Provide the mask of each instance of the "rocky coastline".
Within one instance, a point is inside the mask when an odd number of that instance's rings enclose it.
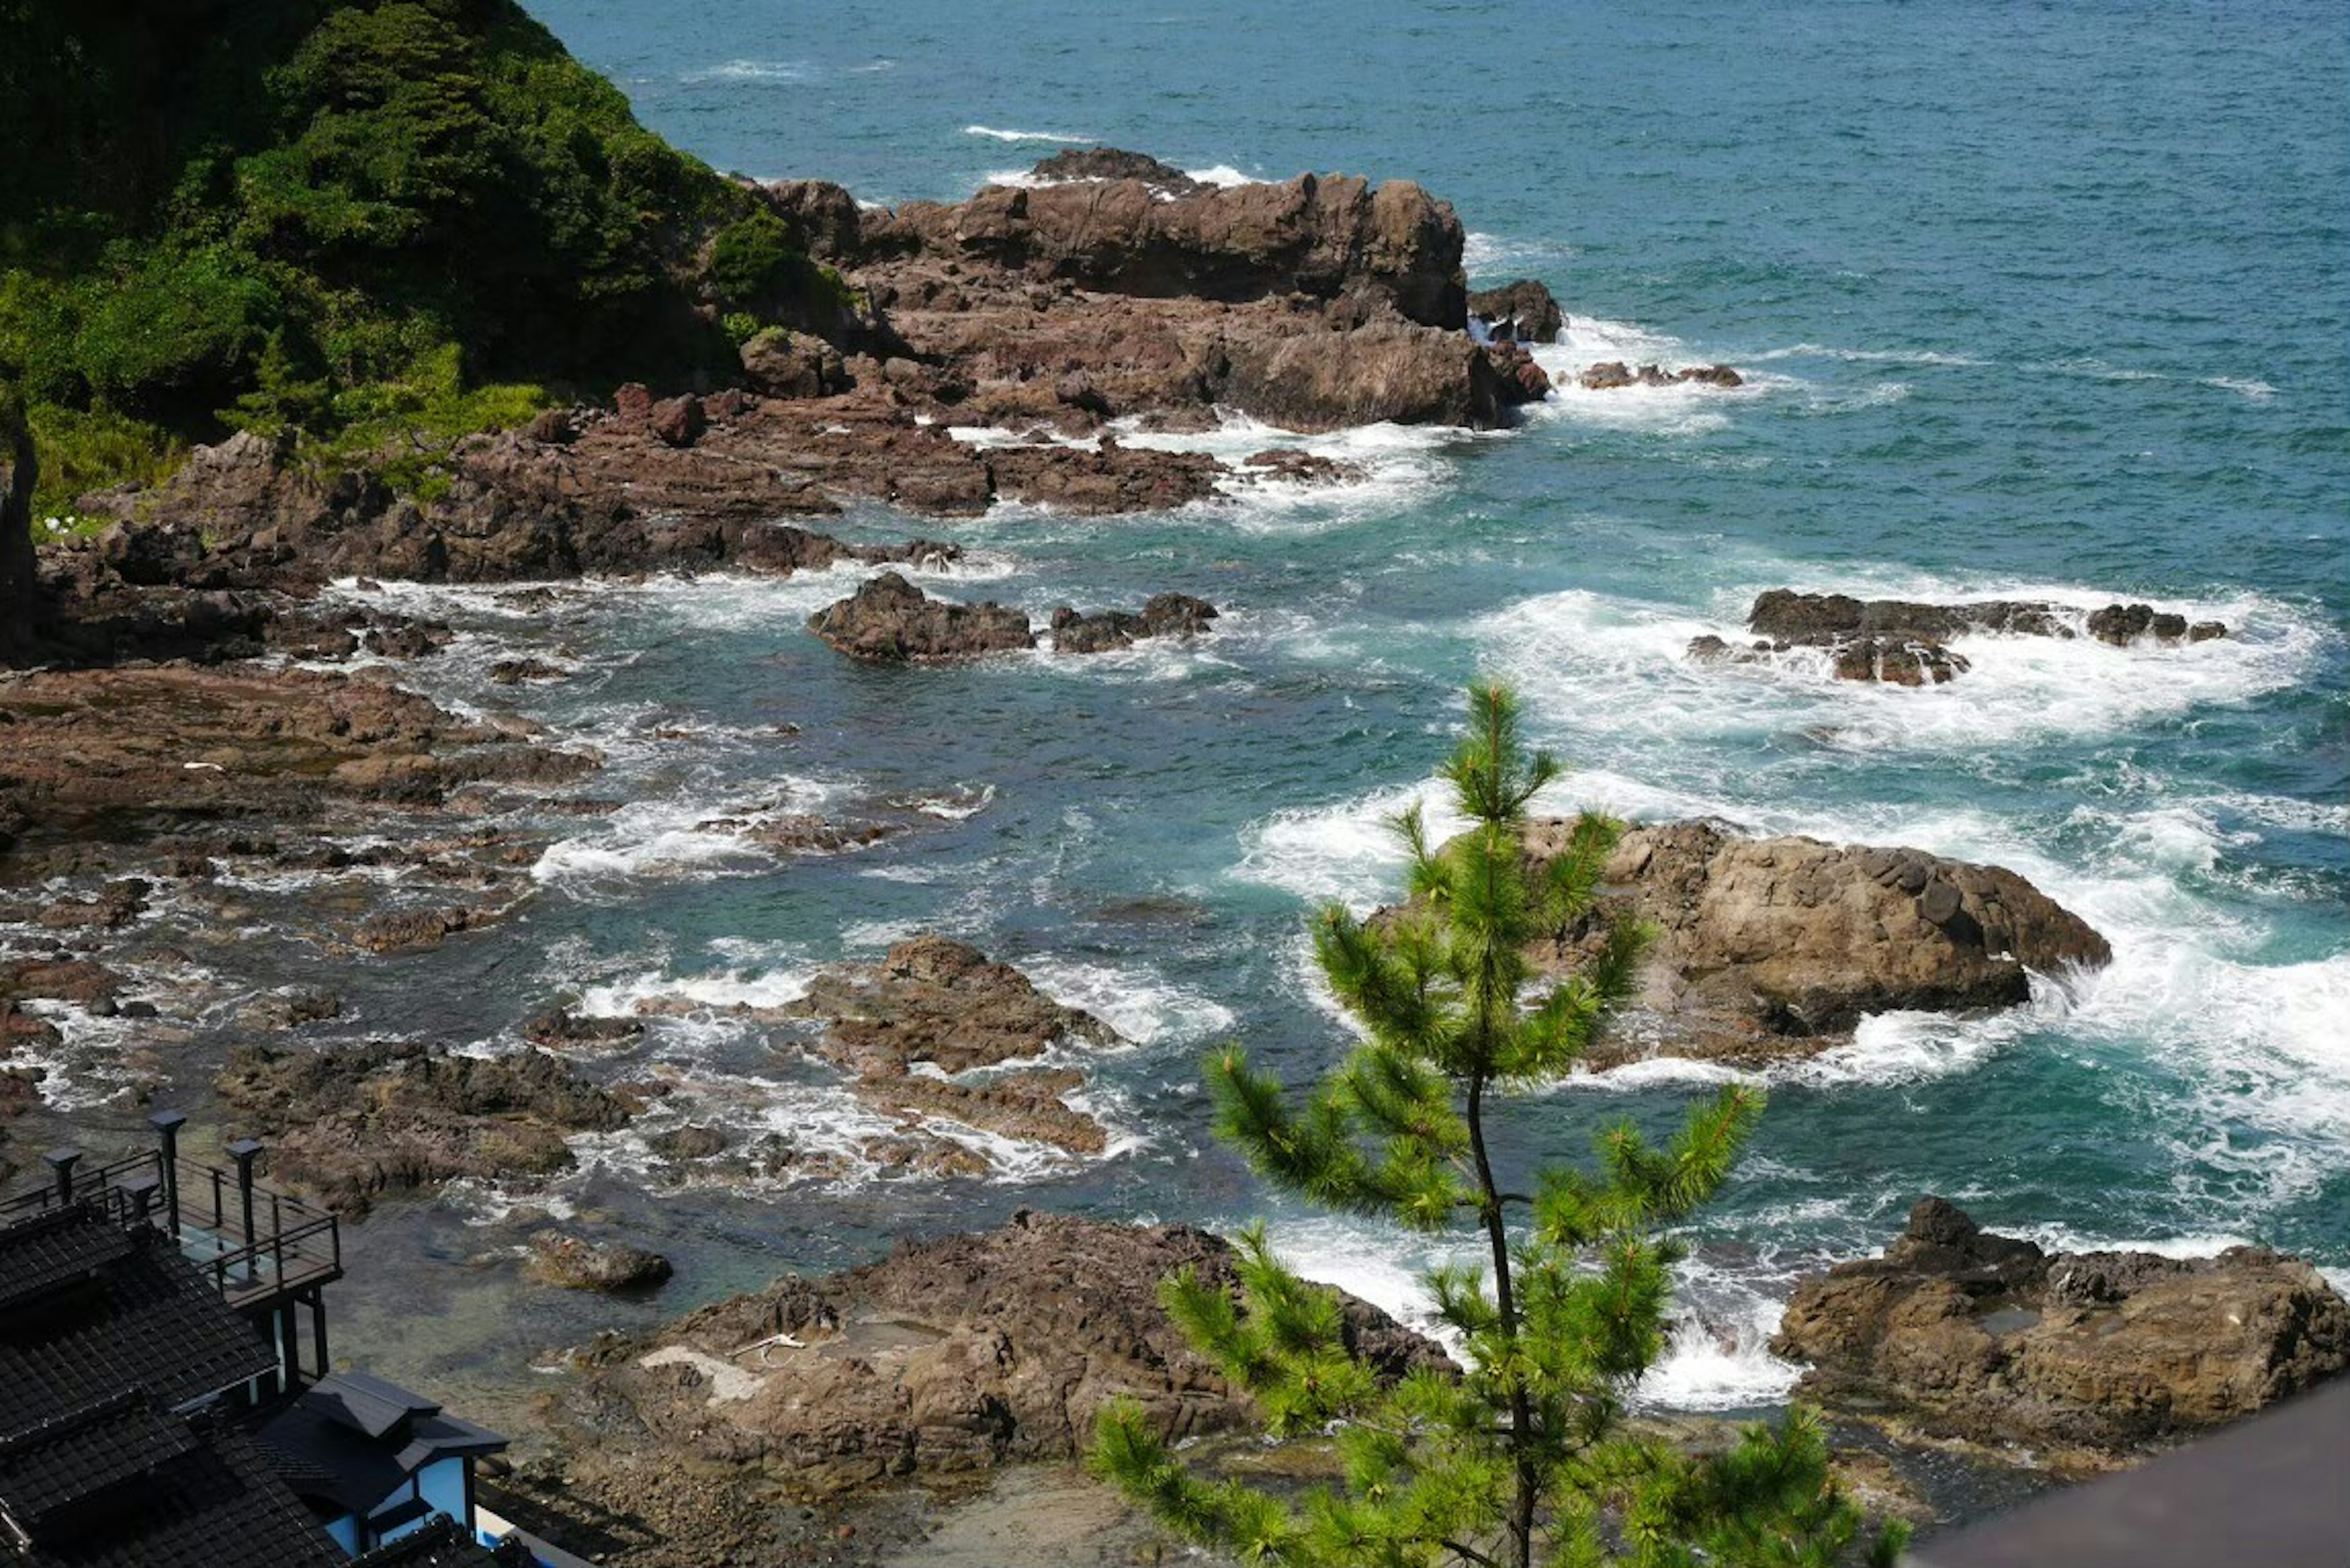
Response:
[[[346,1038],[331,988],[286,988],[238,1002],[243,1044],[200,1085],[170,1054],[197,1009],[135,991],[120,968],[153,902],[192,900],[231,942],[249,909],[238,887],[276,874],[350,873],[354,886],[310,939],[328,958],[389,964],[528,913],[548,835],[523,816],[610,815],[599,751],[507,712],[458,711],[401,688],[401,671],[448,649],[449,628],[367,596],[384,582],[504,587],[525,617],[553,603],[551,583],[677,574],[866,574],[803,632],[893,677],[1040,648],[1069,659],[1216,636],[1217,606],[1171,586],[1134,607],[1028,613],[918,587],[964,557],[951,539],[854,542],[820,530],[871,502],[919,519],[972,519],[1006,502],[1104,520],[1214,506],[1254,485],[1348,482],[1344,464],[1284,450],[1239,461],[1131,443],[1132,432],[1200,434],[1232,412],[1304,433],[1388,421],[1492,430],[1553,390],[1527,347],[1555,341],[1567,322],[1541,283],[1469,294],[1458,214],[1415,184],[1332,175],[1220,188],[1138,156],[1097,150],[1047,160],[1039,184],[877,212],[818,181],[760,185],[756,195],[846,286],[837,318],[763,329],[742,343],[737,385],[641,386],[456,443],[400,483],[386,462],[328,469],[294,442],[244,434],[200,450],[167,481],[84,498],[102,532],[34,546],[30,499],[39,458],[21,427],[0,434],[0,1127],[40,1100],[39,1071],[9,1059],[57,1043],[56,1012],[156,1023],[124,1055],[126,1093],[206,1090],[224,1127],[269,1140],[273,1179],[353,1218],[467,1180],[529,1185],[573,1168],[580,1139],[642,1132],[657,1180],[815,1185],[874,1171],[929,1183],[987,1176],[973,1134],[1077,1161],[1102,1158],[1118,1132],[1087,1099],[1093,1055],[1128,1046],[1112,1025],[945,933],[903,937],[874,962],[827,967],[795,1001],[730,1012],[769,1031],[776,1061],[834,1077],[889,1127],[843,1148],[698,1120],[691,1081],[607,1081],[584,1064],[701,1002],[653,994],[619,1016],[556,999],[490,1055],[418,1039]],[[899,1487],[945,1498],[1006,1466],[1066,1464],[1104,1399],[1138,1397],[1170,1438],[1249,1433],[1253,1417],[1166,1322],[1154,1282],[1179,1265],[1230,1279],[1230,1245],[1203,1231],[1025,1213],[1006,1230],[929,1242],[828,1278],[791,1278],[575,1352],[513,1489],[556,1514],[584,1501],[643,1526],[629,1563],[701,1563],[708,1541],[819,1562]],[[1799,1287],[1774,1348],[1808,1365],[1804,1396],[1903,1435],[2085,1472],[2248,1413],[2350,1362],[2350,1312],[2305,1263],[2247,1248],[2190,1263],[2137,1254],[2047,1255],[1929,1199],[1883,1258],[1844,1263]],[[1757,1070],[1842,1047],[1869,1014],[2010,1009],[2110,963],[2108,939],[2014,872],[1900,847],[1835,845],[1696,820],[1635,826],[1607,865],[1607,907],[1656,926],[1638,1008],[1590,1071],[1675,1055]],[[1837,679],[1928,688],[1965,675],[1970,637],[2083,639],[2118,649],[2190,648],[2230,632],[2146,604],[1913,603],[1774,590],[1754,602],[1743,646],[1710,635],[1689,645],[1700,665],[1824,655]],[[837,855],[924,826],[894,807],[806,813],[761,800],[693,824],[773,855]],[[520,1272],[536,1289],[650,1293],[671,1279],[670,1260],[588,1225],[534,1232]],[[1351,1297],[1348,1329],[1390,1374],[1448,1364],[1440,1346]],[[1584,389],[1742,387],[1735,369],[1604,364],[1583,372]],[[1536,960],[1567,968],[1602,939],[1596,928],[1559,931]],[[533,656],[496,666],[501,687],[564,680],[567,668]],[[1543,821],[1534,847],[1555,855],[1572,825]]]

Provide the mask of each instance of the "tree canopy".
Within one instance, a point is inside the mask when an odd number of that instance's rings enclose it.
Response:
[[[1760,1088],[1735,1083],[1692,1107],[1677,1136],[1656,1145],[1626,1121],[1602,1132],[1590,1167],[1506,1171],[1488,1141],[1494,1097],[1568,1074],[1630,993],[1648,929],[1601,909],[1602,877],[1622,825],[1595,814],[1577,819],[1561,852],[1536,866],[1524,845],[1529,804],[1561,771],[1555,758],[1523,745],[1517,701],[1503,685],[1471,686],[1469,732],[1442,771],[1468,831],[1438,847],[1416,806],[1396,824],[1411,857],[1406,904],[1366,921],[1333,906],[1313,928],[1320,971],[1361,1032],[1360,1044],[1299,1103],[1233,1045],[1208,1064],[1221,1135],[1274,1185],[1324,1206],[1471,1241],[1482,1261],[1435,1268],[1423,1283],[1461,1364],[1457,1375],[1422,1368],[1385,1387],[1347,1349],[1335,1293],[1300,1280],[1278,1261],[1260,1228],[1242,1237],[1239,1299],[1190,1272],[1165,1282],[1167,1310],[1281,1436],[1332,1431],[1343,1480],[1291,1503],[1237,1481],[1211,1482],[1190,1472],[1132,1404],[1105,1410],[1097,1433],[1096,1467],[1177,1533],[1249,1563],[1357,1568],[1431,1568],[1438,1564],[1827,1565],[1864,1552],[1889,1561],[1898,1532],[1863,1545],[1864,1520],[1834,1484],[1818,1421],[1805,1411],[1750,1429],[1730,1452],[1698,1460],[1625,1428],[1626,1397],[1665,1350],[1673,1241],[1665,1233],[1716,1191],[1764,1106]],[[1536,938],[1578,941],[1584,961],[1565,977],[1537,976],[1526,955]]]

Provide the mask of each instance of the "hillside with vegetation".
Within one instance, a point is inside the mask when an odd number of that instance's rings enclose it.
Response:
[[[639,127],[617,88],[577,62],[512,0],[206,0],[163,8],[113,0],[0,0],[0,140],[12,152],[0,165],[0,379],[18,382],[44,455],[41,508],[57,512],[87,489],[165,472],[188,447],[239,430],[304,431],[313,451],[331,456],[515,422],[577,388],[607,391],[616,379],[681,380],[735,364],[729,335],[830,284],[754,195]]]

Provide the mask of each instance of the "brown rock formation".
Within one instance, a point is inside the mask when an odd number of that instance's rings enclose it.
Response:
[[[670,1260],[659,1253],[624,1242],[596,1242],[558,1231],[545,1230],[530,1236],[523,1272],[532,1282],[557,1288],[608,1293],[648,1290],[667,1282],[674,1272]]]
[[[550,1175],[573,1165],[566,1133],[611,1129],[630,1118],[632,1103],[577,1077],[560,1059],[535,1049],[488,1058],[452,1054],[440,1047],[411,1043],[381,1043],[305,1050],[245,1045],[233,1050],[214,1086],[241,1130],[271,1143],[271,1178],[347,1213],[362,1214],[380,1195],[434,1188],[460,1177],[487,1179]]]
[[[873,662],[941,662],[977,658],[991,653],[1034,648],[1035,638],[1024,614],[994,604],[963,605],[931,598],[895,572],[886,572],[862,585],[851,597],[837,602],[810,618],[808,627],[831,646],[848,656]]]
[[[1607,906],[1656,923],[1659,933],[1643,969],[1642,1019],[1631,1020],[1591,1063],[1609,1067],[1645,1053],[1753,1061],[1813,1054],[1842,1042],[1865,1013],[1902,1009],[1950,1011],[2011,1006],[2028,1000],[2030,972],[2056,973],[2110,961],[2104,938],[2010,870],[1939,858],[1917,850],[1832,846],[1804,837],[1740,838],[1708,822],[1683,822],[1627,832],[1607,868]],[[1547,818],[1531,825],[1527,846],[1538,864],[1560,850],[1573,824]],[[1546,966],[1572,964],[1594,934],[1574,931],[1535,955]]]
[[[1997,600],[1941,604],[1893,600],[1863,601],[1849,596],[1773,589],[1758,596],[1750,612],[1748,628],[1764,639],[1737,649],[1718,637],[1700,637],[1690,644],[1690,657],[1705,662],[1744,661],[1804,646],[1829,650],[1837,678],[1914,685],[1945,682],[1970,668],[1966,659],[1945,645],[1953,639],[1976,633],[2073,638],[2074,611],[2048,602]],[[2114,604],[2088,614],[2085,624],[2089,636],[2122,648],[2150,636],[2159,643],[2199,642],[2227,635],[2223,622],[2189,623],[2183,615],[2156,611],[2148,605]]]
[[[1492,337],[1523,343],[1545,344],[1555,342],[1565,329],[1566,317],[1546,286],[1539,281],[1522,279],[1500,287],[1471,293],[1467,302],[1469,314],[1486,324]]]
[[[1112,609],[1082,616],[1071,607],[1057,607],[1050,619],[1055,653],[1093,653],[1126,647],[1138,640],[1170,636],[1189,639],[1207,633],[1219,612],[1203,599],[1170,593],[1153,596],[1139,615]]]
[[[1840,1411],[1897,1422],[1922,1434],[1988,1444],[2023,1443],[2085,1462],[2237,1419],[2350,1367],[2350,1308],[2306,1262],[2261,1248],[2236,1247],[2211,1258],[2181,1261],[2143,1252],[2043,1253],[2035,1244],[1984,1233],[1969,1216],[1939,1198],[1924,1198],[1912,1211],[1907,1230],[1880,1257],[1841,1264],[1800,1284],[1772,1347],[1776,1354],[1813,1363],[1802,1392]]]
[[[1249,1410],[1167,1319],[1156,1295],[1159,1279],[1188,1265],[1211,1280],[1231,1282],[1231,1249],[1218,1238],[1187,1226],[1131,1227],[1024,1213],[1003,1231],[901,1247],[889,1261],[822,1280],[786,1278],[764,1290],[701,1310],[645,1341],[608,1346],[558,1399],[557,1427],[571,1443],[654,1441],[695,1456],[764,1466],[801,1496],[822,1495],[886,1479],[984,1469],[1009,1461],[1074,1457],[1090,1439],[1096,1412],[1111,1398],[1134,1397],[1170,1438],[1242,1428]],[[1442,1360],[1435,1347],[1365,1303],[1346,1299],[1348,1338],[1388,1376]]]

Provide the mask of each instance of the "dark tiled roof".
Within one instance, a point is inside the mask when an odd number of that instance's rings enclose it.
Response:
[[[130,1254],[136,1243],[120,1226],[92,1222],[88,1210],[70,1208],[34,1215],[0,1230],[0,1314],[88,1280]]]
[[[499,1558],[470,1539],[462,1527],[442,1515],[410,1534],[356,1559],[350,1568],[502,1568]]]
[[[172,1247],[169,1238],[149,1229],[126,1230],[92,1209],[78,1208],[0,1227],[0,1279],[22,1262],[47,1271],[53,1283],[36,1296],[15,1291],[0,1309],[0,1428],[18,1428],[57,1418],[133,1388],[143,1388],[162,1408],[177,1408],[276,1369],[276,1354]],[[78,1273],[63,1272],[69,1258],[88,1261]]]
[[[228,1429],[213,1428],[198,1432],[187,1450],[155,1468],[135,1485],[122,1486],[48,1516],[34,1532],[29,1555],[19,1560],[32,1568],[343,1568],[348,1561],[300,1502],[281,1485],[252,1445]]]
[[[506,1438],[474,1424],[440,1412],[437,1406],[364,1373],[341,1373],[325,1379],[271,1419],[260,1434],[265,1444],[307,1472],[299,1477],[287,1469],[287,1480],[297,1492],[354,1511],[368,1510],[406,1484],[409,1478],[439,1458],[494,1453],[506,1447]],[[368,1417],[396,1407],[410,1413],[399,1423],[351,1418],[355,1399]]]
[[[198,1445],[185,1421],[163,1416],[135,1389],[67,1417],[0,1438],[0,1511],[37,1536],[46,1521],[185,1455]]]

